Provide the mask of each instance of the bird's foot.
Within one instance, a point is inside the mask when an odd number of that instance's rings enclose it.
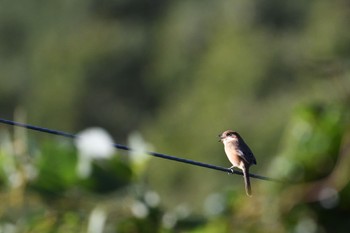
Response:
[[[227,168],[232,172],[228,172],[229,176],[230,175],[234,173],[234,168],[233,170],[234,166]]]

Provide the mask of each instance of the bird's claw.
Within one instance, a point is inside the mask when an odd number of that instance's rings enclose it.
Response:
[[[231,168],[227,168],[231,171],[227,173],[230,175],[234,173],[234,171],[233,167],[229,167]]]

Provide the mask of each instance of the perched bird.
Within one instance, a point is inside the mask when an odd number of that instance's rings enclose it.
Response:
[[[234,167],[238,167],[242,170],[244,177],[245,187],[247,195],[251,197],[251,189],[249,173],[249,169],[251,165],[256,164],[256,160],[252,152],[241,136],[236,132],[231,130],[227,130],[219,135],[220,140],[224,145],[224,149],[227,156],[229,160],[233,166],[229,169],[233,170]]]

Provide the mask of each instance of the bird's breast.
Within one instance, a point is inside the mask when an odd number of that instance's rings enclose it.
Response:
[[[242,160],[239,155],[237,149],[234,145],[225,145],[225,152],[229,160],[233,166],[237,167],[241,167]]]

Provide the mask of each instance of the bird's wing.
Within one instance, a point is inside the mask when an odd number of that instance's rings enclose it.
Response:
[[[256,160],[253,153],[252,152],[246,143],[242,140],[241,141],[239,147],[240,148],[242,149],[238,153],[240,157],[244,159],[247,163],[251,165],[252,164],[256,164]]]

